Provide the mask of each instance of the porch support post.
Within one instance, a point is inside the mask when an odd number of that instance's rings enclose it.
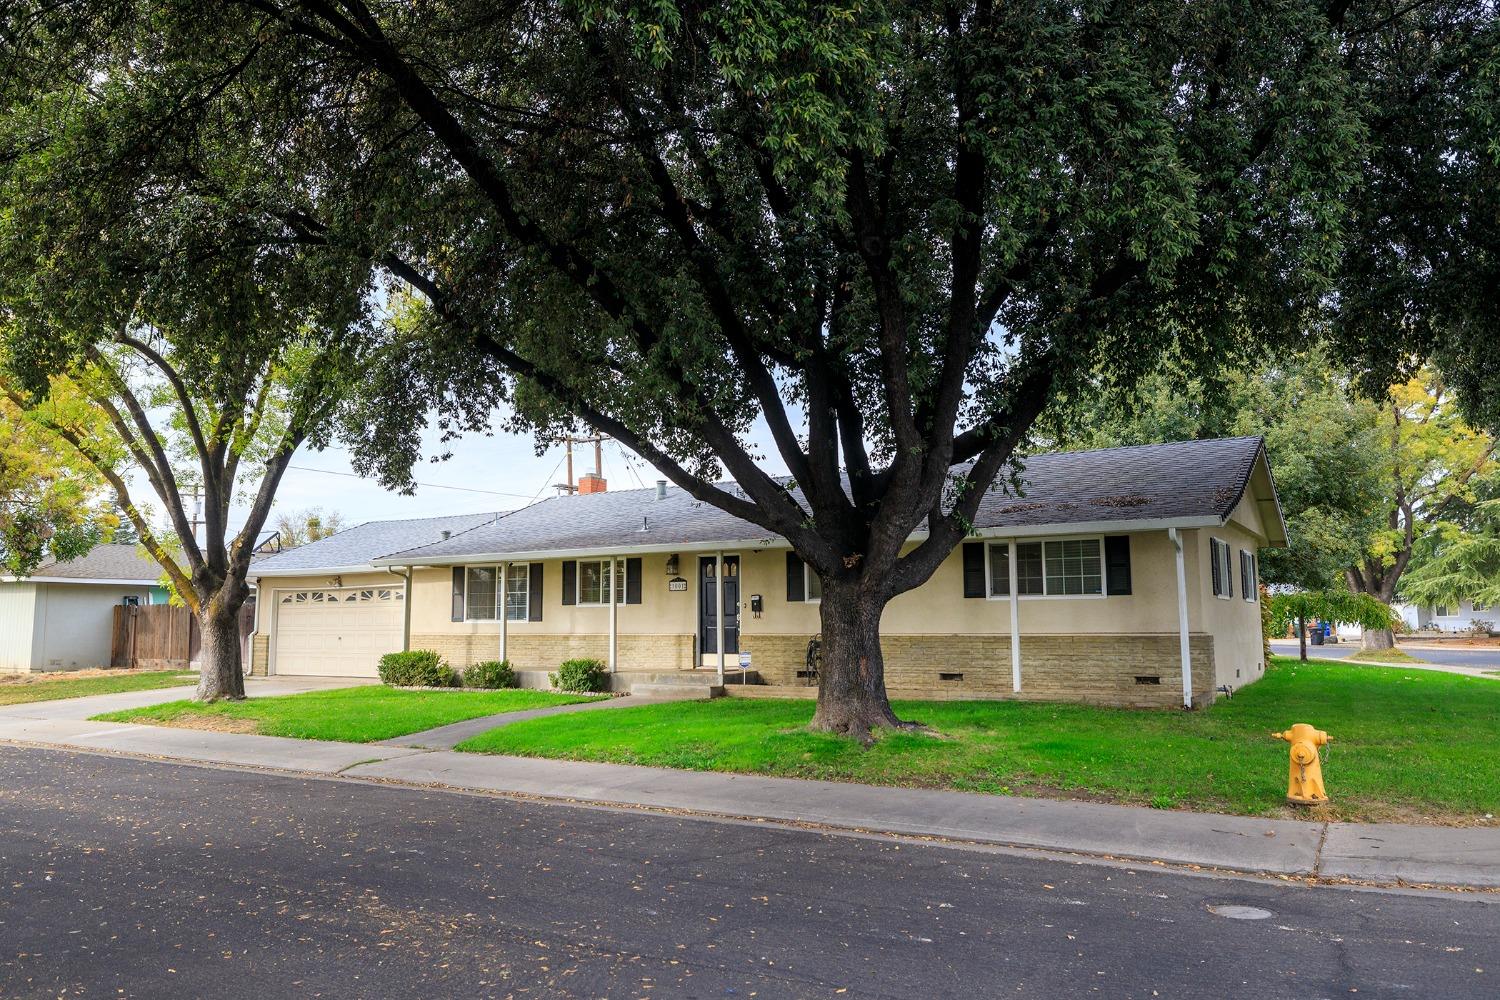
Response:
[[[498,649],[499,659],[503,662],[508,659],[508,576],[509,562],[502,562],[498,568],[499,608],[499,644]]]
[[[1008,544],[1009,602],[1013,693],[1021,692],[1021,660],[1019,627],[1017,546],[1013,538]]]
[[[618,618],[616,583],[616,558],[611,556],[609,560],[609,569],[607,577],[610,597],[609,606],[609,638],[608,661],[609,669],[611,673],[617,672],[618,664],[618,634],[617,630]]]
[[[1175,551],[1175,568],[1177,595],[1179,631],[1179,644],[1183,701],[1184,708],[1192,708],[1193,700],[1192,670],[1189,631],[1189,620],[1184,547],[1183,540],[1176,528],[1169,528],[1167,533]]]
[[[715,626],[717,657],[717,679],[720,686],[724,684],[725,666],[724,597],[723,582],[724,561],[722,550],[715,553],[715,583],[716,617]]]

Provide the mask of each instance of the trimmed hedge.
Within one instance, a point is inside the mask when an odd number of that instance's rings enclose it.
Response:
[[[609,678],[605,664],[597,659],[580,658],[567,660],[561,663],[557,672],[549,674],[549,680],[554,687],[563,691],[589,693],[609,691]]]
[[[458,673],[444,661],[437,652],[429,650],[410,650],[412,651],[390,653],[381,657],[378,670],[381,681],[389,686],[412,687],[459,687],[461,682]]]
[[[464,669],[462,676],[463,686],[467,688],[479,688],[492,689],[515,688],[519,686],[518,679],[509,661],[491,661],[477,662]]]

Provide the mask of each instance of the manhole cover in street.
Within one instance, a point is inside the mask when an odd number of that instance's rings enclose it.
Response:
[[[1211,904],[1206,907],[1213,914],[1230,919],[1241,920],[1259,920],[1268,919],[1273,915],[1271,911],[1254,906],[1231,904]]]

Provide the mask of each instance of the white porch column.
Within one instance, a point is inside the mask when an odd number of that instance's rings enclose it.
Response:
[[[503,662],[508,659],[508,578],[509,562],[502,562],[498,569],[499,580],[497,581],[499,589],[499,645],[498,649],[499,659]]]
[[[1021,692],[1021,662],[1019,629],[1017,545],[1013,538],[1008,544],[1009,603],[1013,693]]]
[[[716,619],[715,628],[716,638],[718,683],[721,687],[724,683],[725,667],[724,598],[723,581],[724,563],[722,550],[715,553],[715,581]]]
[[[618,618],[616,584],[616,558],[610,557],[609,561],[608,582],[610,598],[609,607],[609,639],[608,662],[610,673],[617,673],[618,635],[617,630]]]
[[[1175,550],[1175,566],[1178,612],[1180,660],[1182,680],[1183,704],[1185,708],[1192,708],[1193,692],[1191,656],[1190,645],[1188,603],[1183,540],[1176,528],[1168,528],[1168,536]]]

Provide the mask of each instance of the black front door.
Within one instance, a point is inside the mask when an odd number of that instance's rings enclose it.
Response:
[[[700,649],[705,655],[718,653],[716,622],[717,606],[716,583],[716,563],[714,557],[700,557]],[[723,561],[724,570],[723,591],[725,653],[737,655],[739,650],[739,556],[724,556]]]

